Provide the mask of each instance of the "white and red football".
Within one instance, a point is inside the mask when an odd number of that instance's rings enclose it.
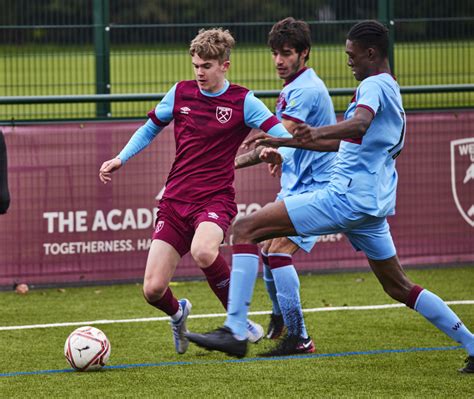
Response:
[[[68,362],[75,370],[82,371],[98,370],[106,364],[109,358],[111,350],[110,342],[104,333],[97,328],[89,326],[84,326],[73,331],[66,340],[64,348],[64,353]]]

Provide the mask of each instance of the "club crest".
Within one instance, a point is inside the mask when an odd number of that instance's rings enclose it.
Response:
[[[464,219],[470,226],[474,227],[474,137],[451,141],[451,181],[453,197],[458,210]]]
[[[231,118],[232,114],[232,109],[227,107],[222,107],[218,106],[216,109],[216,117],[218,121],[222,124],[224,124],[228,122]]]
[[[155,229],[155,233],[157,233],[161,231],[164,225],[164,221],[158,221],[158,222]]]

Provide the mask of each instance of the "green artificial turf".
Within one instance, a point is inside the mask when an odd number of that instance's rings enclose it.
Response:
[[[130,368],[115,369],[107,368],[98,372],[50,372],[34,375],[4,376],[8,373],[70,369],[63,356],[63,345],[67,336],[76,326],[0,331],[0,397],[188,397],[472,397],[474,393],[474,375],[462,375],[456,371],[463,363],[465,352],[460,349],[451,350],[360,354],[356,352],[402,350],[414,348],[445,348],[457,345],[415,312],[403,307],[399,308],[354,311],[346,310],[304,313],[307,327],[317,347],[317,353],[325,356],[264,360],[258,359],[258,354],[273,347],[275,342],[267,340],[249,346],[248,356],[242,361],[235,362],[222,353],[208,352],[191,344],[186,354],[178,355],[174,352],[171,331],[167,321],[97,324],[108,336],[112,349],[109,366],[130,365]],[[0,327],[39,324],[158,317],[164,315],[145,303],[138,284],[57,289],[34,289],[22,296],[11,292],[0,292]],[[344,306],[390,304],[395,302],[387,297],[372,274],[360,273],[301,276],[301,295],[304,309]],[[412,270],[407,273],[413,280],[449,301],[474,299],[474,267]],[[192,315],[210,315],[224,311],[205,281],[173,282],[172,289],[177,297],[186,297],[193,302]],[[203,332],[222,325],[224,317],[189,318],[188,326],[192,331]],[[259,278],[250,311],[268,311],[271,305]],[[474,328],[474,305],[451,305],[468,327]],[[253,315],[252,319],[267,328],[268,315]]]

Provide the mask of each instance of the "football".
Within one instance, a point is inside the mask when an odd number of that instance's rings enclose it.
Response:
[[[68,362],[75,370],[84,371],[98,370],[106,364],[109,358],[111,350],[110,342],[104,333],[97,328],[89,326],[85,326],[76,329],[70,334],[66,340],[64,348],[64,354]]]

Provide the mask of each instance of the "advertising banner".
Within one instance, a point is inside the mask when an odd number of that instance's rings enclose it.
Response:
[[[155,220],[157,201],[162,194],[175,151],[172,125],[163,130],[148,148],[130,160],[121,170],[114,174],[112,182],[106,185],[99,182],[98,173],[101,163],[117,155],[141,122],[85,122],[8,126],[3,127],[8,156],[8,178],[11,201],[7,214],[0,216],[0,285],[7,286],[16,282],[47,283],[138,280],[142,278]],[[474,111],[412,113],[407,116],[407,132],[405,148],[397,159],[399,178],[396,215],[388,219],[399,256],[404,265],[441,265],[474,262]],[[343,234],[322,236],[310,255],[300,251],[294,257],[296,268],[301,271],[313,271],[367,268],[367,262],[363,254],[355,252]],[[273,200],[279,189],[279,181],[268,174],[265,164],[237,171],[235,183],[238,217],[252,213]],[[188,253],[177,267],[176,277],[203,276]],[[222,247],[222,254],[230,261],[230,244],[232,237],[228,234]]]

